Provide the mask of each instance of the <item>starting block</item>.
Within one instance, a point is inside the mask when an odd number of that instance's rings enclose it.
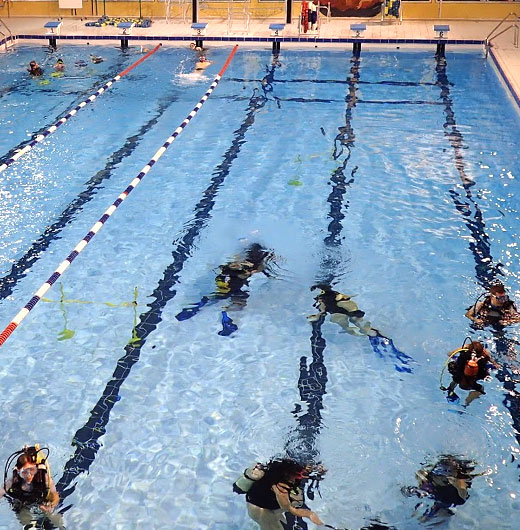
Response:
[[[269,29],[271,30],[271,36],[281,36],[281,32],[285,29],[285,24],[281,23],[273,23],[269,25]]]
[[[203,41],[201,37],[205,36],[208,23],[193,23],[192,22],[191,27],[193,31],[193,35],[195,38],[195,46],[198,47],[203,48]]]
[[[122,30],[121,35],[130,35],[133,27],[135,26],[135,22],[120,22],[117,26],[118,28]]]
[[[282,32],[285,28],[285,23],[273,23],[269,25],[269,29],[272,37],[280,37]],[[272,51],[273,55],[280,53],[280,47],[281,45],[280,40],[273,40]]]
[[[193,23],[192,22],[191,27],[193,31],[193,36],[198,37],[207,35],[206,34],[206,30],[208,23]]]
[[[450,31],[450,26],[448,25],[434,25],[434,30],[436,34],[439,39],[446,38],[445,35],[446,34]]]
[[[356,39],[362,39],[363,37],[362,33],[366,30],[366,24],[362,23],[355,23],[350,25],[350,30],[354,33],[352,37]],[[356,40],[353,44],[353,54],[355,57],[359,57],[361,50],[361,40]]]
[[[366,29],[366,24],[362,23],[353,23],[355,24],[350,24],[350,30],[354,33],[353,37],[360,38],[362,38],[362,34]]]
[[[132,30],[135,25],[135,22],[120,22],[117,26],[121,31],[120,36],[121,34],[121,48],[124,49],[128,48],[128,38],[127,36],[131,34]]]
[[[50,21],[44,24],[44,28],[48,28],[46,33],[49,37],[49,45],[54,48],[56,48],[57,44],[56,40],[56,36],[60,35],[61,31],[62,21]]]
[[[437,47],[435,57],[438,59],[443,59],[445,65],[445,59],[444,61],[445,53],[445,49],[446,43],[441,40],[446,38],[445,36],[450,30],[450,25],[434,25],[434,30],[436,33],[439,40],[437,43]]]

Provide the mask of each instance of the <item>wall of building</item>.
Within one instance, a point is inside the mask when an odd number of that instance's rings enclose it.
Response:
[[[75,10],[58,8],[58,0],[0,0],[0,17],[73,17],[99,18],[104,13],[111,17],[138,17],[141,11],[143,17],[166,17],[166,2],[162,0],[142,0],[139,7],[139,0],[105,0],[83,0],[83,8]],[[482,1],[478,2],[464,1],[444,1],[440,5],[438,0],[403,2],[403,19],[433,19],[498,20],[515,10],[520,16],[520,2],[504,1]],[[283,1],[250,0],[247,4],[252,18],[274,18],[283,19],[285,15],[285,5]],[[199,19],[215,17],[226,18],[229,2],[224,0],[219,2],[201,1]],[[181,16],[181,0],[170,0],[170,16],[174,17]],[[299,13],[301,2],[293,2],[293,14]],[[235,11],[239,9],[238,2],[233,2]]]

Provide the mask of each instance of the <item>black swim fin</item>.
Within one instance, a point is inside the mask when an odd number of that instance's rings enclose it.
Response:
[[[197,314],[203,306],[210,302],[210,298],[203,296],[201,300],[192,307],[185,308],[178,314],[174,317],[179,321],[183,321],[191,318]]]

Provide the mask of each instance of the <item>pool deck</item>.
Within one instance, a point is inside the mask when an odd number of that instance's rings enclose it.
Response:
[[[435,40],[434,24],[450,24],[449,40],[463,40],[484,41],[493,28],[497,25],[497,21],[426,20],[412,20],[399,23],[390,23],[372,19],[332,19],[322,22],[319,34],[320,39],[343,39],[352,37],[350,23],[366,23],[367,27],[363,38],[368,41],[372,39],[393,40],[398,39]],[[520,49],[513,46],[513,33],[508,31],[493,41],[492,54],[503,74],[509,87],[516,95],[516,101],[520,106]],[[199,22],[208,22],[207,37],[242,38],[246,37],[265,38],[272,36],[268,24],[284,22],[279,19],[252,19],[246,33],[244,22],[239,20],[234,21],[230,33],[226,19],[205,19],[201,17]],[[179,19],[173,19],[167,22],[163,19],[154,19],[151,28],[133,28],[132,37],[144,36],[177,37],[191,37],[193,33],[190,22],[184,22]],[[119,41],[120,30],[112,26],[100,27],[85,27],[85,20],[68,18],[62,20],[61,36],[112,36]],[[4,19],[14,35],[45,35],[44,24],[52,19],[46,18],[18,18]],[[286,25],[282,35],[284,38],[299,37],[297,22],[295,18],[291,25]],[[350,44],[335,44],[351,48]],[[314,43],[313,36],[309,42]],[[283,46],[292,44],[284,42]],[[211,45],[219,44],[213,41]],[[229,45],[229,41],[222,43]]]

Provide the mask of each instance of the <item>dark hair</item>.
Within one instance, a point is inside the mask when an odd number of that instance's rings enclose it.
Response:
[[[271,485],[281,483],[286,483],[290,485],[302,477],[306,467],[291,459],[273,459],[264,466],[265,475],[264,476],[265,480]]]
[[[329,285],[325,284],[315,284],[317,285],[313,285],[310,289],[311,291],[316,289],[320,289],[326,292],[328,292],[332,291],[332,289]]]
[[[469,353],[473,353],[473,352],[478,356],[482,356],[484,351],[484,346],[478,341],[472,341],[467,347],[468,354]]]
[[[499,293],[505,293],[505,289],[504,285],[500,282],[499,282],[492,284],[489,290],[491,294],[495,295]]]

